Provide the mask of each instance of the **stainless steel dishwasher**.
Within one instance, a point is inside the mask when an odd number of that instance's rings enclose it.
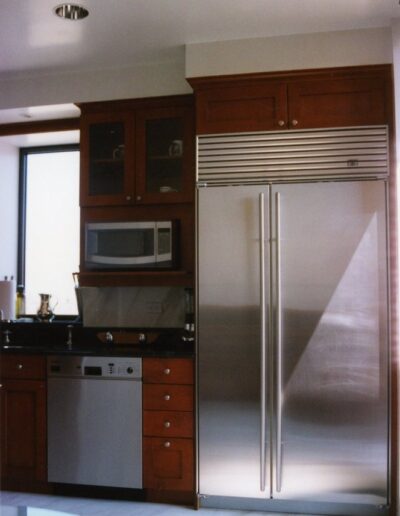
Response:
[[[48,376],[48,482],[129,488],[142,488],[142,364],[140,358],[81,356],[49,356],[47,364]]]

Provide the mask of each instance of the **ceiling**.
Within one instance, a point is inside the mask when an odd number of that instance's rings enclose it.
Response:
[[[399,0],[112,0],[87,0],[75,1],[89,10],[89,16],[83,20],[74,22],[57,18],[53,9],[60,4],[60,0],[2,0],[0,4],[0,43],[2,48],[0,62],[0,81],[8,78],[23,77],[46,73],[59,73],[86,70],[98,70],[172,61],[181,57],[184,45],[194,43],[305,33],[391,26],[391,19],[400,17]],[[0,111],[0,123],[46,119],[50,110],[43,107],[36,111],[6,110]],[[59,106],[62,117],[77,116],[76,107],[72,105]],[[55,105],[50,107],[53,114]]]
[[[80,4],[89,10],[89,16],[81,21],[62,20],[53,13],[60,0],[3,0],[0,4],[0,38],[2,49],[0,63],[0,79],[12,75],[126,67],[149,62],[157,62],[175,59],[185,44],[212,41],[272,36],[288,34],[389,26],[392,18],[400,17],[399,0],[112,0],[81,0]]]

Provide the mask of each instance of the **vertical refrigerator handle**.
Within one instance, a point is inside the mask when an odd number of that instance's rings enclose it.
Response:
[[[266,464],[266,448],[265,442],[266,434],[266,314],[265,291],[265,215],[264,208],[265,204],[264,197],[264,193],[259,193],[259,207],[260,257],[260,331],[261,361],[260,374],[261,378],[260,385],[260,403],[261,407],[260,414],[260,490],[265,492],[266,478],[265,480]]]
[[[276,491],[281,492],[282,470],[282,334],[281,336],[282,320],[281,293],[281,256],[280,239],[281,211],[280,213],[281,204],[280,193],[276,191],[275,198],[275,228],[276,244],[275,248],[276,302],[276,365],[276,429]]]

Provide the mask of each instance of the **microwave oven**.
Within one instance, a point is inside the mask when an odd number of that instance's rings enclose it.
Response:
[[[123,222],[89,222],[85,224],[85,268],[98,270],[105,269],[115,270],[158,269],[171,269],[177,267],[177,248],[178,226],[177,221],[127,221]]]

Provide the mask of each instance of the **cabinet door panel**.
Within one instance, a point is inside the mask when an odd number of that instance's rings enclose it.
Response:
[[[144,487],[149,489],[172,490],[193,490],[194,475],[193,471],[194,467],[193,460],[193,441],[190,439],[172,439],[152,438],[146,437],[143,442],[144,447],[143,451],[144,463],[143,467]]]
[[[2,422],[1,443],[1,469],[2,477],[8,480],[28,481],[35,481],[42,482],[46,481],[46,394],[45,383],[41,381],[21,380],[4,380],[1,389],[1,418]]]
[[[146,204],[163,203],[189,202],[193,200],[194,193],[194,131],[193,108],[181,106],[138,110],[136,118],[136,176],[135,180],[136,190],[136,202]]]
[[[84,118],[81,124],[81,195],[80,200],[81,206],[112,205],[130,204],[133,200],[134,196],[133,172],[134,154],[133,136],[134,132],[134,117],[123,114],[91,115]]]
[[[295,128],[335,127],[382,124],[386,124],[389,117],[389,110],[386,97],[386,82],[384,77],[373,77],[347,78],[330,78],[309,80],[291,83],[288,87],[289,111],[289,128]]]
[[[286,127],[287,112],[286,84],[273,81],[268,82],[264,81],[256,84],[252,83],[226,84],[222,86],[210,89],[199,90],[196,95],[197,105],[197,134],[204,134],[281,129]]]

